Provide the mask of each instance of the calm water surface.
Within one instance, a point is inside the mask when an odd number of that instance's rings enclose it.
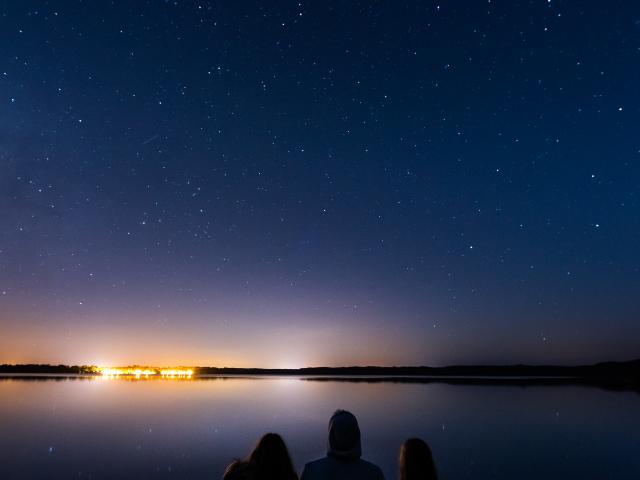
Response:
[[[244,378],[181,380],[139,380],[76,379],[48,380],[0,379],[0,479],[116,478],[120,479],[165,478],[217,479],[231,458],[245,455],[259,436],[269,430],[283,434],[298,470],[306,461],[324,455],[327,421],[336,408],[350,409],[360,419],[364,457],[380,465],[388,479],[396,478],[396,457],[402,439],[419,435],[431,444],[442,479],[640,479],[640,396],[637,392],[611,391],[579,386],[473,386],[444,384],[360,383],[313,381],[297,378]]]

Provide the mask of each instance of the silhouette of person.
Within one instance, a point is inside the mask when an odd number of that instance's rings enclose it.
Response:
[[[275,433],[267,433],[260,439],[247,460],[237,460],[231,463],[226,469],[223,475],[223,480],[298,480],[298,477],[293,467],[289,453],[284,441],[281,436]]]
[[[330,419],[327,456],[323,458],[307,463],[304,468],[300,480],[384,480],[384,475],[379,467],[360,458],[361,454],[360,430],[355,416],[350,412],[343,410],[337,410]]]
[[[400,449],[399,462],[399,476],[400,480],[437,480],[438,477],[431,450],[427,443],[418,438],[410,438],[403,443]]]

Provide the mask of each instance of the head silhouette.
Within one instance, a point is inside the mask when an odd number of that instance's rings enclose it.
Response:
[[[275,433],[266,433],[258,442],[251,454],[247,462],[249,467],[255,474],[255,479],[266,480],[288,480],[297,479],[287,448],[281,436]]]
[[[351,413],[345,410],[336,410],[329,422],[329,442],[328,455],[335,458],[343,460],[354,460],[360,458],[361,452],[360,431],[356,417]]]
[[[400,450],[399,462],[400,476],[400,480],[437,480],[437,473],[433,459],[431,450],[427,443],[418,438],[410,438],[403,443]]]

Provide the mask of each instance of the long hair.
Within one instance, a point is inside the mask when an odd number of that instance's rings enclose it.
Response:
[[[255,474],[256,480],[298,480],[297,474],[295,473],[289,453],[284,441],[281,436],[275,433],[267,433],[260,439],[249,457],[247,462],[249,467]]]
[[[418,438],[410,438],[403,443],[400,450],[399,460],[400,480],[437,480],[438,477],[431,450],[427,443]]]

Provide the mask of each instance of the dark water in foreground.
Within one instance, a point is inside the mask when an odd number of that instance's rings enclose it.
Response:
[[[119,479],[166,478],[217,479],[230,458],[246,454],[256,439],[267,430],[281,433],[287,441],[296,467],[300,470],[306,461],[323,455],[326,438],[326,423],[335,408],[351,409],[358,417],[362,429],[364,457],[380,465],[388,479],[396,478],[396,456],[401,441],[410,436],[421,436],[431,444],[442,479],[598,479],[640,479],[640,396],[637,392],[604,390],[585,386],[498,386],[311,381],[297,378],[221,378],[186,380],[139,380],[78,379],[37,381],[0,378],[0,479],[115,478]]]

